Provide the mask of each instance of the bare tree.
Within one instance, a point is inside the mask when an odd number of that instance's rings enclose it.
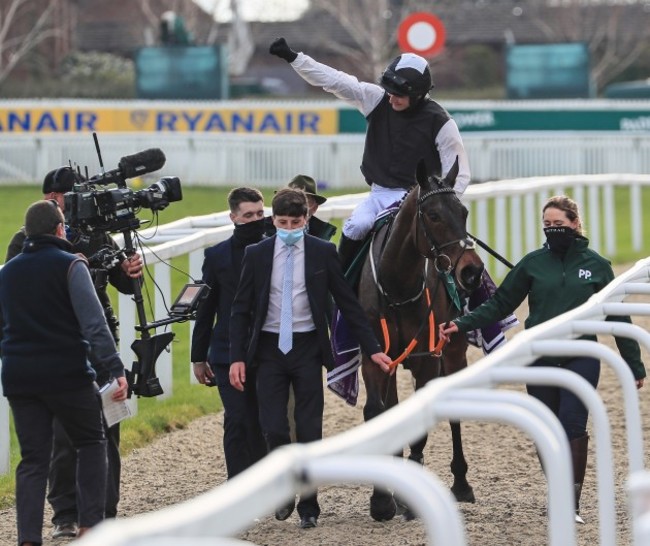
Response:
[[[348,58],[355,67],[355,73],[367,80],[376,80],[391,59],[398,53],[397,42],[397,29],[400,22],[410,13],[417,11],[435,12],[442,6],[457,8],[458,0],[438,0],[432,5],[431,0],[311,0],[312,9],[319,9],[325,11],[345,29],[353,43],[328,42],[328,49]],[[443,53],[430,62],[436,63],[444,61],[447,54]]]
[[[528,0],[523,7],[534,19],[535,23],[544,33],[550,42],[583,42],[587,44],[591,55],[591,77],[596,86],[599,90],[634,63],[648,46],[647,33],[650,26],[650,11],[641,3],[590,2],[589,0],[554,0],[547,2],[536,0]]]
[[[392,19],[400,16],[391,9],[392,0],[312,0],[312,7],[323,10],[335,18],[348,33],[354,43],[350,45],[342,43],[332,42],[328,44],[332,51],[348,57],[356,67],[360,67],[359,74],[368,79],[374,79],[380,75],[393,51],[395,40],[395,24]]]
[[[57,37],[61,34],[60,29],[53,26],[52,22],[52,14],[58,6],[58,0],[48,0],[43,10],[43,0],[11,0],[0,4],[0,85],[25,58],[31,52],[46,40]],[[32,17],[36,13],[41,13],[37,18]]]

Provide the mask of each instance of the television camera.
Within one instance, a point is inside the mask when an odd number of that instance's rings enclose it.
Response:
[[[116,232],[140,228],[140,221],[135,214],[141,207],[156,211],[164,210],[170,203],[183,199],[180,181],[177,177],[164,177],[145,189],[135,191],[127,187],[125,180],[158,170],[164,165],[166,159],[164,153],[159,149],[149,149],[129,156],[122,157],[116,169],[85,179],[77,172],[78,182],[74,185],[73,190],[64,195],[66,221],[70,226],[86,231],[105,231]],[[108,188],[109,184],[117,187]]]
[[[161,169],[167,159],[160,149],[150,149],[121,158],[117,168],[105,173],[96,133],[93,134],[102,173],[90,178],[76,171],[77,179],[72,191],[64,195],[66,223],[85,237],[100,232],[121,232],[124,238],[124,249],[118,249],[110,247],[103,248],[88,259],[92,268],[106,272],[120,265],[123,260],[135,253],[132,231],[140,227],[141,223],[135,214],[144,207],[156,213],[165,208],[171,203],[182,199],[181,183],[177,177],[163,177],[146,189],[135,191],[127,187],[126,180]],[[140,339],[136,339],[131,346],[137,358],[133,363],[131,370],[125,370],[129,388],[129,395],[152,397],[164,393],[155,370],[156,360],[174,338],[174,332],[168,331],[156,334],[154,330],[160,326],[194,319],[199,304],[207,295],[209,288],[203,283],[191,283],[185,286],[169,312],[169,318],[151,322],[147,320],[142,293],[142,285],[139,279],[132,279],[133,295],[139,323],[135,328],[140,334]]]

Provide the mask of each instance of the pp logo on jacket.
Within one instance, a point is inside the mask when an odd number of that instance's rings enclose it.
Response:
[[[584,278],[582,279],[588,280],[591,278],[592,274],[593,273],[589,270],[583,269],[579,269],[578,276],[580,278]]]

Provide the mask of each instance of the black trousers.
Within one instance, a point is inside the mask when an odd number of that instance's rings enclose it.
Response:
[[[297,442],[305,443],[322,439],[322,426],[324,403],[324,397],[322,381],[322,357],[316,331],[307,333],[293,333],[293,349],[286,356],[278,348],[278,334],[261,332],[256,354],[257,388],[260,422],[269,450],[291,443],[287,410],[290,386],[293,387],[295,399],[295,421]],[[316,494],[300,498],[297,508],[300,517],[319,516],[320,512]]]
[[[258,461],[267,454],[266,444],[259,423],[259,414],[255,384],[255,372],[247,369],[247,381],[243,392],[232,387],[229,380],[229,364],[221,364],[212,366],[224,410],[224,426],[223,443],[228,479],[232,478]]]
[[[47,498],[53,510],[52,524],[57,525],[67,523],[78,522],[78,515],[75,478],[77,462],[77,453],[71,441],[60,422],[55,418],[54,423],[53,446],[48,479],[49,487]],[[107,453],[108,467],[106,493],[105,518],[116,518],[120,492],[121,462],[119,449],[120,439],[120,424],[118,423],[112,427],[105,427],[105,434],[107,441]]]
[[[16,470],[16,502],[18,537],[18,544],[25,542],[42,543],[43,516],[48,473],[52,449],[53,421],[55,417],[59,420],[77,453],[78,462],[75,476],[79,526],[91,527],[103,520],[106,488],[106,449],[101,402],[95,384],[90,384],[80,389],[49,394],[8,397],[21,450],[21,460]]]
[[[570,441],[584,436],[587,431],[588,411],[579,398],[571,391],[553,386],[527,385],[527,392],[542,402],[553,411],[562,425]],[[596,359],[588,357],[577,357],[563,362],[559,367],[575,372],[589,382],[593,387],[597,388],[600,372],[600,362]],[[537,367],[550,366],[558,367],[556,363],[543,359],[539,359],[532,365]]]

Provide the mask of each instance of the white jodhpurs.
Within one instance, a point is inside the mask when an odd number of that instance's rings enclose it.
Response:
[[[351,215],[345,222],[343,228],[343,234],[351,240],[363,240],[373,227],[376,217],[379,213],[395,203],[401,200],[407,192],[401,188],[388,188],[377,185],[373,183],[370,188],[370,192],[367,198],[358,205],[353,211]]]

